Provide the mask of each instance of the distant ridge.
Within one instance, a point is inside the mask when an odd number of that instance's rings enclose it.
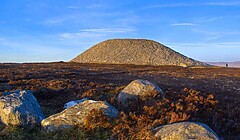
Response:
[[[85,63],[89,63],[112,64],[125,64],[146,65],[152,65],[156,66],[163,65],[188,66],[208,66],[208,64],[189,58],[155,41],[143,39],[110,39],[112,40],[107,40],[97,44],[92,47],[76,57],[69,62]]]
[[[229,68],[230,67],[240,68],[240,61],[235,61],[237,62],[206,62],[209,64],[217,66],[226,67],[226,65],[227,63]]]

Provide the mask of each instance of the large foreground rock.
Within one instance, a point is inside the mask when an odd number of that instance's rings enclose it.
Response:
[[[156,96],[156,94],[159,94],[159,96],[163,96],[164,93],[163,92],[158,86],[146,80],[134,80],[121,91],[118,96],[118,100],[120,104],[126,107],[129,105],[127,104],[133,100],[136,100],[137,98],[146,97]]]
[[[212,129],[205,124],[201,123],[187,122],[182,122],[180,123],[176,123],[168,125],[161,126],[156,128],[154,131],[155,131],[155,135],[154,136],[161,139],[162,140],[190,140],[188,139],[195,140],[219,140],[218,136],[215,133]]]
[[[207,66],[208,64],[194,60],[183,55],[173,50],[168,47],[161,44],[155,41],[143,39],[110,39],[112,40],[107,40],[95,45],[70,61],[70,62],[85,63],[89,63],[112,64],[123,64],[146,65],[157,65],[155,66],[164,65],[188,66]]]
[[[86,100],[74,106],[68,108],[59,113],[53,115],[47,118],[42,121],[42,126],[48,131],[52,131],[60,129],[71,128],[69,127],[83,125],[86,118],[90,112],[90,111],[94,109],[103,111],[103,112],[107,117],[111,117],[113,118],[118,116],[118,110],[113,107],[106,102],[100,101]]]
[[[34,96],[31,91],[18,91],[14,92],[4,92],[2,96],[0,98],[0,120],[3,124],[7,125],[20,126],[33,126],[40,125],[42,120],[44,119],[44,116],[36,98]]]

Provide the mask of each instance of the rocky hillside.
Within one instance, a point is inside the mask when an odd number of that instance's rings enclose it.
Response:
[[[154,66],[162,65],[166,65],[189,66],[207,66],[207,64],[202,62],[197,61],[187,57],[155,41],[143,39],[111,39],[113,40],[108,40],[100,43],[92,47],[75,58],[70,61],[71,62],[84,63],[94,63],[117,64],[125,64],[146,65],[156,65]]]

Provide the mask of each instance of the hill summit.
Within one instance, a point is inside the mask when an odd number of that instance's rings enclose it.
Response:
[[[110,39],[112,40],[107,40],[97,44],[92,47],[76,57],[69,62],[86,63],[90,63],[113,64],[124,64],[147,65],[152,65],[156,66],[163,65],[188,66],[207,66],[207,64],[202,62],[197,61],[187,57],[173,50],[168,47],[161,44],[155,41],[143,39]]]

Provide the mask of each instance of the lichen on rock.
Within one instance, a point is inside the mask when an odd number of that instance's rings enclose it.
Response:
[[[166,125],[161,126],[154,129],[155,132],[154,136],[161,139],[162,140],[186,140],[190,139],[195,140],[220,140],[219,138],[213,130],[205,124],[201,123],[191,122],[179,122],[181,123],[177,123]]]
[[[52,131],[61,129],[70,128],[74,126],[79,126],[84,125],[85,120],[86,122],[87,117],[92,110],[98,110],[102,111],[105,116],[110,118],[114,118],[118,116],[119,111],[106,102],[100,101],[89,100],[85,100],[85,101],[70,107],[66,109],[59,113],[53,115],[43,120],[41,124],[42,124],[43,128],[47,130],[48,131]]]
[[[122,106],[127,107],[129,103],[130,102],[139,98],[148,98],[150,99],[155,97],[156,96],[164,97],[164,93],[161,88],[160,88],[156,85],[146,80],[144,80],[138,79],[133,81],[128,85],[119,93],[118,97],[118,101]]]
[[[2,123],[6,125],[19,126],[33,126],[40,125],[41,121],[45,118],[39,105],[37,100],[34,96],[30,90],[22,91],[18,90],[20,91],[10,92],[3,92],[3,94],[0,98],[0,119]]]

